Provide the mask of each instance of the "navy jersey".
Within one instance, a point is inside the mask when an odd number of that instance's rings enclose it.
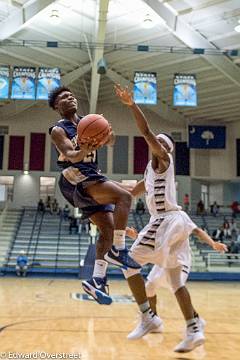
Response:
[[[101,173],[97,166],[97,152],[93,151],[86,156],[83,160],[77,163],[72,163],[64,158],[63,154],[59,153],[58,164],[62,171],[59,181],[59,186],[62,193],[65,198],[71,205],[82,209],[83,214],[83,218],[88,217],[97,212],[113,212],[113,204],[103,205],[99,204],[90,196],[89,196],[85,189],[90,185],[97,183],[108,181],[108,179],[103,175]],[[77,125],[82,117],[79,117],[77,124],[75,124],[68,120],[64,119],[57,122],[54,126],[60,127],[65,131],[66,135],[70,140],[75,150],[79,150],[80,146],[77,142]],[[49,128],[49,134],[51,134],[53,127]]]
[[[81,161],[77,163],[72,163],[66,159],[64,159],[64,156],[60,153],[58,158],[58,162],[57,162],[60,169],[64,169],[70,166],[80,169],[82,173],[83,173],[91,169],[97,169],[97,151],[92,151]],[[77,141],[77,125],[72,122],[66,119],[62,119],[57,122],[54,126],[49,129],[49,134],[51,134],[53,127],[58,126],[56,127],[61,127],[65,132],[68,138],[70,139],[74,149],[79,151],[80,147]],[[82,116],[80,116],[79,115],[77,124],[81,121]]]

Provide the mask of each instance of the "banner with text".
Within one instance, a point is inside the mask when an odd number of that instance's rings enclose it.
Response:
[[[157,103],[157,80],[156,73],[154,72],[144,72],[137,71],[134,75],[134,100],[136,104],[141,104],[156,105]]]
[[[9,67],[7,66],[0,66],[0,98],[2,99],[6,99],[8,98],[9,90]]]
[[[36,99],[39,100],[47,100],[49,92],[50,92],[61,85],[60,80],[61,76],[59,68],[50,68],[40,67],[39,69],[37,85],[37,94]]]
[[[191,107],[197,106],[197,97],[196,80],[196,76],[192,74],[174,74],[174,78],[173,97],[173,106],[193,106]]]
[[[35,67],[20,67],[16,66],[13,68],[12,83],[12,87],[11,98],[14,99],[35,100],[35,87],[36,71]]]

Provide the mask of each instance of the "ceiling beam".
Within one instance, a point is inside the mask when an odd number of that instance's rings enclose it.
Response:
[[[2,22],[1,23],[0,40],[3,40],[8,38],[12,36],[19,31],[25,26],[38,14],[48,6],[55,2],[55,0],[35,0],[37,1],[33,1],[28,5],[24,6],[18,9],[14,14],[14,15],[8,17]]]
[[[161,19],[165,21],[165,25],[172,31],[174,35],[186,45],[191,48],[205,48],[217,50],[217,46],[210,42],[192,27],[187,23],[182,20],[181,17],[177,16],[175,12],[168,7],[158,1],[154,0],[143,0],[150,8],[156,12]],[[230,59],[224,55],[202,55],[203,58],[208,62],[215,68],[216,68],[228,78],[235,84],[240,88],[240,70],[238,66]]]
[[[98,64],[99,60],[103,58],[104,50],[104,46],[94,49],[94,52],[92,66],[91,82],[90,97],[90,113],[95,113],[96,111],[97,102],[99,90],[100,80],[100,76],[97,72]],[[107,19],[107,15],[109,3],[109,0],[98,0],[98,17],[96,25],[96,35],[95,42],[104,44],[105,40],[106,33]]]

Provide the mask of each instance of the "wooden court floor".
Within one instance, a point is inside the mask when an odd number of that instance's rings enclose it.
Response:
[[[206,334],[207,340],[205,345],[190,353],[181,355],[175,353],[171,350],[182,338],[184,327],[184,322],[176,304],[174,296],[167,289],[162,289],[159,295],[159,311],[165,323],[165,330],[163,334],[150,334],[138,341],[130,341],[126,339],[127,334],[133,329],[136,322],[137,306],[133,303],[116,303],[109,306],[100,306],[94,302],[74,300],[70,294],[82,292],[78,280],[18,278],[0,278],[0,324],[5,327],[0,333],[0,359],[6,358],[17,359],[24,354],[25,358],[61,358],[89,360],[132,360],[189,359],[227,359],[236,360],[240,359],[240,283],[202,283],[198,282],[189,284],[194,304],[202,316],[207,321]],[[111,291],[114,294],[130,295],[129,291],[124,280],[120,281],[110,281]]]

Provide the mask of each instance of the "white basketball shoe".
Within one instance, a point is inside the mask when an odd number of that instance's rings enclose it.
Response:
[[[204,331],[205,322],[203,319],[199,319],[191,326],[187,328],[185,339],[178,344],[173,351],[181,353],[189,352],[193,350],[197,347],[201,345],[205,342],[205,339],[203,331]]]
[[[148,333],[153,332],[153,330],[160,329],[160,328],[163,324],[161,318],[154,314],[150,308],[149,310],[142,314],[141,315],[140,323],[137,326],[132,332],[128,334],[127,338],[131,340],[139,339]]]

